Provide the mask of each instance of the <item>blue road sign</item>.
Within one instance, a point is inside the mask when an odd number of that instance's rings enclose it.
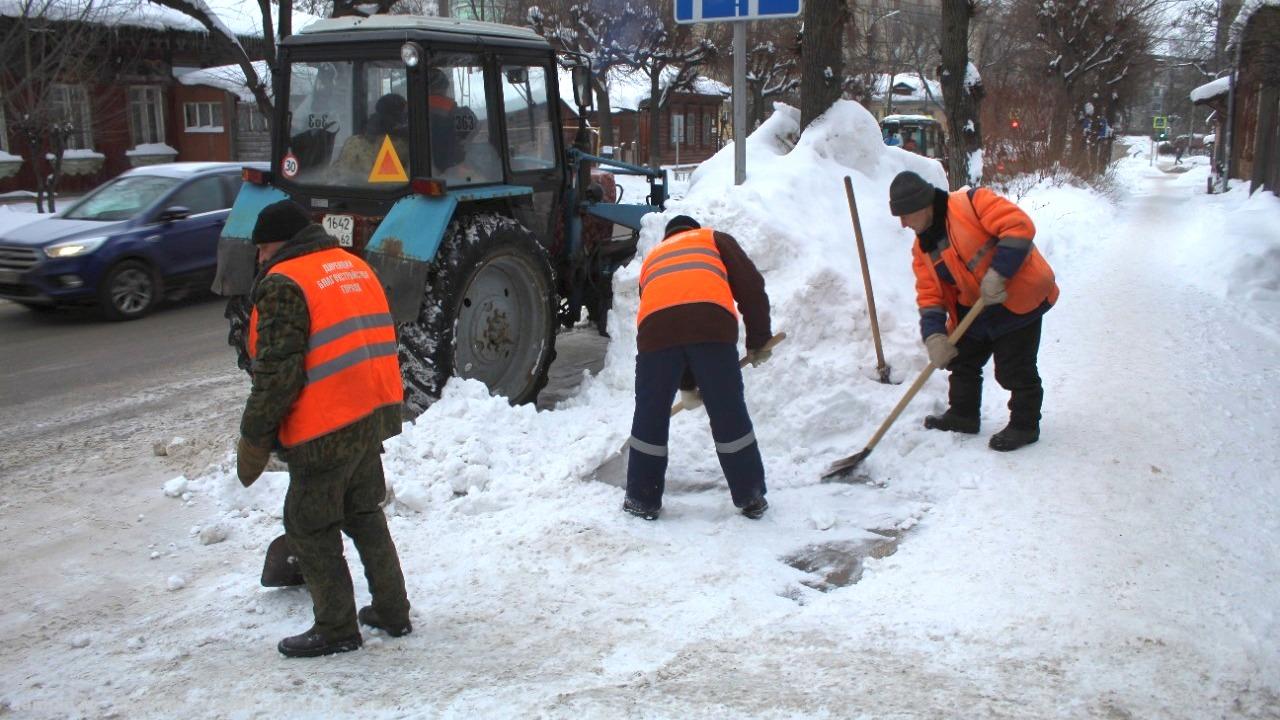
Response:
[[[801,9],[801,0],[675,0],[675,19],[677,23],[691,23],[745,20],[758,20],[799,16]]]

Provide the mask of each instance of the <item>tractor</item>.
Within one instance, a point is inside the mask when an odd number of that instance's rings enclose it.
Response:
[[[282,40],[272,78],[275,102],[270,169],[244,169],[245,181],[221,234],[214,291],[228,298],[229,343],[238,350],[240,367],[250,367],[244,344],[252,289],[258,271],[251,233],[260,211],[285,197],[300,203],[339,243],[371,264],[385,289],[397,328],[407,418],[416,416],[435,400],[451,376],[477,379],[515,404],[533,401],[546,382],[558,328],[577,324],[584,308],[603,334],[614,272],[634,257],[642,215],[665,208],[667,182],[665,172],[591,155],[586,118],[590,101],[590,68],[585,55],[555,52],[546,39],[525,28],[456,19],[398,15],[323,19]],[[644,204],[616,204],[613,178],[617,173],[646,177],[650,192]],[[570,86],[578,117],[561,96],[562,83]]]

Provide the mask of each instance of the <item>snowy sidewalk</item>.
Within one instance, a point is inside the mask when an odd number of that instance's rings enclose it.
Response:
[[[282,659],[274,642],[307,626],[312,611],[306,591],[258,588],[262,549],[278,532],[284,474],[272,473],[244,492],[229,466],[190,483],[190,505],[172,501],[173,514],[198,525],[155,560],[137,546],[137,591],[94,616],[33,617],[0,674],[0,705],[24,716],[231,717],[641,717],[1094,718],[1274,718],[1280,715],[1280,529],[1277,337],[1270,286],[1280,269],[1280,203],[1272,196],[1204,196],[1203,167],[1176,177],[1149,168],[1140,156],[1121,163],[1127,195],[1118,204],[1078,187],[1039,187],[1023,200],[1063,288],[1061,303],[1046,316],[1041,361],[1046,397],[1042,442],[1007,456],[987,450],[986,439],[1003,425],[1007,395],[988,374],[983,433],[977,438],[923,430],[919,418],[945,404],[946,381],[936,375],[866,464],[877,485],[820,485],[817,472],[833,457],[859,448],[906,388],[876,384],[841,178],[855,176],[890,365],[909,377],[924,363],[911,295],[908,242],[882,202],[891,176],[919,158],[883,146],[874,118],[848,102],[794,144],[770,140],[790,128],[780,111],[752,136],[754,177],[733,191],[730,157],[708,161],[673,212],[691,211],[736,234],[767,276],[777,327],[790,335],[771,363],[746,372],[748,397],[768,467],[771,509],[759,523],[735,514],[716,465],[704,414],[684,413],[673,422],[672,461],[663,519],[647,524],[621,513],[621,490],[586,478],[625,435],[634,347],[635,274],[621,273],[605,368],[550,412],[510,407],[473,382],[455,382],[421,420],[388,445],[385,466],[398,494],[390,524],[405,566],[416,632],[396,641],[368,631],[361,652],[307,662]],[[812,546],[847,547],[903,534],[896,555],[867,560],[861,582],[824,591],[785,558]],[[210,525],[227,531],[228,541],[205,546],[196,539]],[[351,551],[359,603],[369,597]],[[660,217],[641,240],[653,244]]]

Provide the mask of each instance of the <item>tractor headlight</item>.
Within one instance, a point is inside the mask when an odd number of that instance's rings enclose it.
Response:
[[[416,67],[421,60],[422,50],[421,46],[414,42],[405,42],[401,48],[401,57],[406,66],[410,68]]]
[[[91,237],[55,244],[44,249],[45,254],[51,258],[64,258],[80,256],[94,252],[106,241],[108,237]]]

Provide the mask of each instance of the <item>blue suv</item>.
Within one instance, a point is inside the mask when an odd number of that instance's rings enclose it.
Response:
[[[55,216],[20,226],[0,235],[0,296],[37,311],[67,305],[98,305],[109,319],[121,320],[138,319],[153,310],[162,299],[209,289],[216,268],[218,239],[242,181],[241,172],[245,166],[266,170],[267,164],[181,162],[132,169],[101,186]]]

